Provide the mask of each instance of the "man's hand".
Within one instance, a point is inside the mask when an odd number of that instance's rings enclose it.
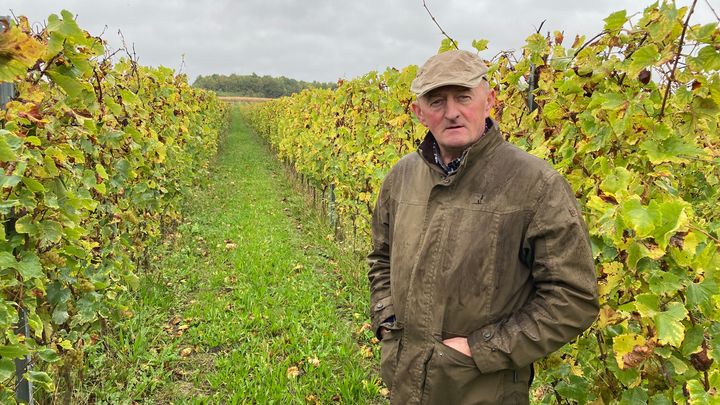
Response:
[[[467,338],[463,337],[454,337],[456,338],[445,339],[442,343],[470,357],[471,357],[471,353],[470,348],[468,344]]]

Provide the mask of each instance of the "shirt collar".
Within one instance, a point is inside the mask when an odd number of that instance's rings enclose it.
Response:
[[[460,167],[464,158],[466,154],[465,151],[461,154],[461,156],[453,160],[446,165],[443,161],[441,157],[439,145],[433,136],[432,143],[434,159],[434,163],[441,168],[445,175],[451,175],[455,174]],[[481,138],[485,135],[492,126],[492,120],[488,118],[486,121],[485,129]]]

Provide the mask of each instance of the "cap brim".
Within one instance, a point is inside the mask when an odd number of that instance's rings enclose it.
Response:
[[[426,88],[422,89],[422,91],[416,93],[417,97],[421,97],[425,95],[429,92],[438,88],[446,86],[457,86],[469,88],[474,88],[478,86],[485,78],[484,76],[480,76],[477,80],[469,81],[458,81],[452,80],[441,82],[436,83]]]

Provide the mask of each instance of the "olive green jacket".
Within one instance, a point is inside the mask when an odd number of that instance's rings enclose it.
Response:
[[[377,333],[382,322],[395,317],[381,343],[381,375],[390,390],[392,404],[471,404],[528,403],[531,364],[570,341],[592,324],[598,312],[597,283],[588,234],[572,190],[562,176],[547,163],[506,142],[493,122],[491,127],[479,141],[468,149],[458,172],[448,178],[434,162],[430,132],[417,152],[403,157],[391,170],[384,181],[373,216],[373,251],[368,255],[372,326]],[[443,344],[441,340],[459,336],[468,338],[472,358]]]

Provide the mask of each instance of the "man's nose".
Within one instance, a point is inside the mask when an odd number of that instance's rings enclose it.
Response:
[[[459,113],[458,104],[451,98],[447,100],[446,105],[445,114],[445,118],[450,120],[454,120],[459,117]]]

